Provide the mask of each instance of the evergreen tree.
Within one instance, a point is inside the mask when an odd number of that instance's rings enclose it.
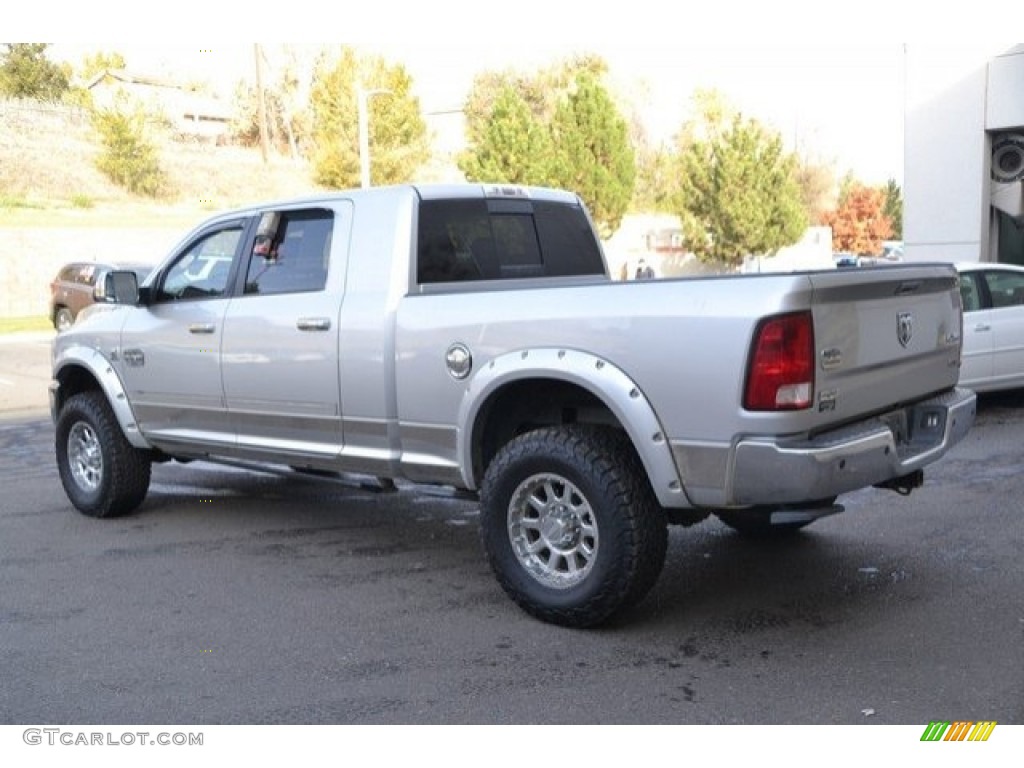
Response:
[[[628,127],[608,93],[593,74],[583,70],[576,78],[576,88],[559,105],[552,119],[551,134],[555,157],[552,176],[555,185],[576,192],[585,201],[602,237],[609,237],[619,226],[632,198],[636,175],[635,156],[628,137]]]
[[[419,101],[411,92],[412,82],[403,65],[390,65],[381,57],[360,57],[352,48],[345,48],[337,62],[321,61],[315,73],[310,99],[312,115],[313,161],[315,182],[337,189],[360,186],[360,172],[358,113],[358,89],[382,91],[366,100],[372,183],[377,186],[410,181],[429,157],[430,149],[426,126],[420,113]]]
[[[577,75],[585,71],[600,79],[607,71],[607,64],[599,57],[590,53],[566,58],[530,74],[513,70],[485,71],[476,75],[462,111],[466,119],[466,132],[468,143],[472,146],[479,143],[485,131],[496,102],[506,88],[511,87],[527,105],[532,115],[540,124],[549,125],[562,98],[573,88]]]
[[[486,121],[481,121],[476,144],[471,151],[463,152],[457,164],[469,181],[497,182],[530,185],[545,185],[550,183],[552,153],[550,139],[546,127],[537,121],[525,100],[520,96],[512,85],[506,84],[498,96]]]
[[[531,75],[512,72],[484,72],[476,78],[464,108],[468,147],[459,159],[459,166],[470,180],[490,180],[560,187],[576,192],[585,201],[602,237],[608,237],[618,226],[632,198],[636,169],[628,126],[600,80],[608,68],[602,59],[591,54],[566,59]]]
[[[884,189],[885,197],[883,208],[883,213],[889,220],[892,231],[892,238],[902,240],[903,236],[902,232],[903,216],[903,202],[901,189],[894,179],[889,179]]]
[[[92,124],[100,139],[103,149],[96,161],[97,167],[115,183],[133,193],[155,197],[166,191],[166,177],[161,167],[156,147],[145,135],[145,116],[141,110],[131,111],[123,109],[106,109],[93,111]]]
[[[679,157],[681,186],[678,204],[689,248],[703,261],[731,267],[739,266],[748,255],[773,255],[781,248],[798,242],[807,224],[800,188],[796,181],[796,156],[784,152],[780,135],[769,131],[756,121],[724,113],[716,107],[714,111],[705,111],[703,124],[683,130],[684,144]]]

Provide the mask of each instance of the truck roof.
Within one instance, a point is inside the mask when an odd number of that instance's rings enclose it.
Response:
[[[248,215],[269,207],[275,207],[324,203],[344,199],[355,199],[367,197],[415,195],[421,199],[490,198],[541,200],[571,204],[581,204],[580,198],[575,194],[565,190],[545,187],[505,184],[465,183],[437,183],[405,184],[331,191],[296,197],[264,200],[240,207],[223,211],[211,218],[229,218],[240,215]]]

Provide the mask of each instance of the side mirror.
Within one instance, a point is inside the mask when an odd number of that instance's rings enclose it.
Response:
[[[116,304],[135,305],[139,304],[139,291],[137,275],[131,270],[116,270],[107,273],[103,281],[103,290],[101,294],[98,286],[94,293],[98,298],[102,296],[102,300]]]
[[[266,212],[261,215],[257,230],[257,235],[265,237],[272,241],[278,233],[278,229],[280,222],[280,214],[277,212]]]

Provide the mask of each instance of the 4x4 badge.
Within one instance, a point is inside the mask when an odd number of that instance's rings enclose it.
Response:
[[[913,335],[913,319],[910,312],[901,312],[897,314],[897,335],[899,343],[904,347],[907,347]]]

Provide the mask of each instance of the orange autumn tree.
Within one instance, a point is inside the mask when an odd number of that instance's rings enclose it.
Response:
[[[836,210],[828,212],[824,215],[824,223],[832,228],[833,250],[837,252],[846,252],[866,256],[878,255],[882,249],[882,242],[892,236],[893,230],[892,223],[884,211],[886,196],[885,189],[867,187],[857,182],[851,182],[840,196],[839,204]]]

